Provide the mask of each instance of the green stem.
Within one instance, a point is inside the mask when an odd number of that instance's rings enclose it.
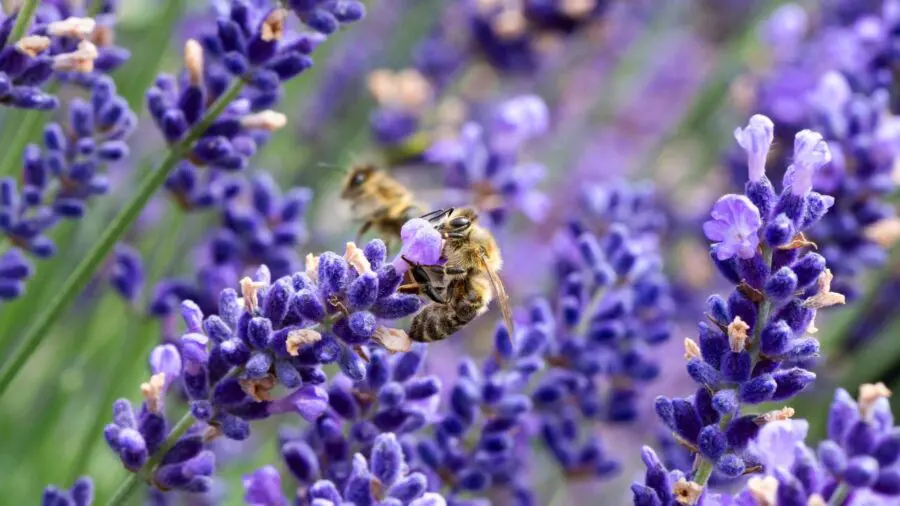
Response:
[[[193,417],[189,411],[181,418],[158,449],[144,465],[141,469],[134,473],[129,473],[126,479],[118,488],[111,499],[107,502],[107,506],[116,506],[125,504],[137,488],[140,482],[139,479],[142,478],[149,481],[156,466],[187,430],[193,425],[194,421]]]
[[[244,81],[236,80],[230,87],[213,105],[182,141],[170,147],[168,154],[159,167],[145,177],[135,195],[113,219],[101,237],[77,266],[56,295],[36,318],[36,323],[32,325],[23,337],[20,346],[14,350],[11,357],[0,370],[0,395],[1,397],[22,367],[44,339],[52,325],[90,280],[96,270],[108,256],[115,245],[137,218],[146,205],[174,168],[192,146],[224,111],[227,106],[238,97],[244,85]]]
[[[39,4],[40,4],[40,0],[25,0],[17,15],[15,24],[7,40],[7,45],[18,42],[25,34],[29,26]]]
[[[705,487],[711,476],[713,469],[713,463],[707,459],[703,458],[698,455],[699,463],[694,477],[692,481],[703,487]]]
[[[849,492],[849,488],[846,484],[842,482],[834,492],[831,497],[828,503],[829,506],[842,506]]]

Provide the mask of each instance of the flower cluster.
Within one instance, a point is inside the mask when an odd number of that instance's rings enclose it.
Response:
[[[87,204],[93,197],[106,194],[110,186],[109,179],[102,169],[108,163],[120,161],[128,155],[128,147],[125,141],[136,127],[137,119],[123,98],[117,94],[113,80],[107,76],[97,76],[91,85],[89,101],[74,97],[69,103],[68,121],[64,124],[52,122],[44,126],[43,149],[35,145],[28,145],[24,151],[21,187],[13,177],[0,179],[0,229],[11,245],[39,258],[46,258],[55,254],[56,247],[46,234],[62,219],[79,219],[84,216]]]
[[[328,251],[317,257],[310,255],[307,260],[307,272],[299,272],[273,281],[267,268],[261,268],[255,281],[245,277],[241,283],[242,300],[233,289],[223,290],[219,300],[218,314],[209,316],[200,326],[201,314],[196,305],[190,304],[183,309],[190,332],[180,340],[184,370],[182,377],[196,417],[204,421],[220,424],[228,437],[242,440],[250,429],[247,421],[296,409],[307,419],[316,419],[326,407],[327,393],[317,386],[326,381],[319,365],[337,362],[343,372],[351,378],[362,380],[365,376],[365,363],[358,350],[361,346],[373,341],[392,347],[409,348],[409,340],[400,335],[380,322],[406,317],[418,310],[422,302],[416,296],[394,293],[402,280],[392,265],[384,263],[385,245],[377,239],[361,250],[349,242],[344,258]],[[271,400],[269,391],[279,384],[297,391],[277,400]],[[241,372],[229,377],[232,370]]]
[[[421,429],[431,421],[436,411],[441,382],[434,376],[415,376],[420,372],[426,345],[417,345],[410,351],[391,358],[379,348],[371,349],[365,368],[365,377],[361,379],[349,377],[345,374],[333,380],[328,388],[329,411],[316,421],[315,425],[302,434],[284,434],[281,438],[281,452],[289,470],[302,485],[311,486],[317,479],[329,479],[341,488],[346,486],[354,468],[354,453],[374,459],[374,448],[381,434],[389,433],[398,437],[403,441],[405,436]],[[425,479],[420,475],[412,475],[413,480],[420,481],[424,490]]]
[[[344,258],[330,252],[307,257],[307,270],[273,280],[265,265],[258,270],[255,280],[244,278],[241,282],[241,296],[230,287],[221,292],[216,313],[205,318],[197,304],[185,300],[180,309],[187,330],[176,343],[159,345],[150,356],[154,377],[142,387],[146,400],[136,416],[128,400],[116,401],[113,423],[106,430],[107,441],[129,471],[153,473],[153,484],[159,488],[201,492],[209,490],[214,465],[212,453],[202,445],[221,435],[234,440],[243,440],[250,436],[250,422],[283,413],[296,413],[311,423],[321,417],[329,407],[329,393],[321,386],[327,379],[320,366],[336,362],[347,377],[371,386],[386,378],[378,376],[388,370],[383,354],[374,351],[371,358],[365,354],[365,345],[382,346],[394,351],[407,351],[411,344],[404,331],[384,326],[387,321],[405,317],[417,311],[422,304],[418,296],[395,293],[403,278],[391,263],[385,261],[386,249],[383,242],[374,239],[362,250],[349,242]],[[168,435],[163,402],[166,391],[177,379],[190,402],[191,423],[172,449],[162,446]],[[437,394],[438,387],[433,379],[409,382],[408,400],[424,400]],[[398,405],[388,406],[386,397],[384,408],[373,414],[372,428],[396,421]],[[289,392],[273,399],[273,389],[280,385]],[[166,452],[159,462],[152,459],[160,448]],[[405,249],[414,255],[415,243]],[[405,360],[415,360],[416,354],[407,354]],[[402,396],[405,389],[394,381]],[[367,380],[369,369],[375,376]]]
[[[698,456],[694,481],[704,486],[714,468],[722,477],[731,478],[756,470],[760,464],[754,455],[745,450],[764,424],[792,416],[791,408],[763,414],[745,414],[744,407],[770,401],[784,401],[798,394],[816,378],[803,365],[818,354],[819,342],[805,335],[815,331],[814,320],[817,309],[844,302],[843,296],[830,290],[831,275],[821,254],[801,251],[811,245],[802,234],[823,216],[834,200],[811,190],[815,172],[831,160],[827,145],[819,134],[807,130],[797,133],[793,161],[784,178],[784,190],[778,196],[765,174],[765,156],[773,137],[773,124],[767,117],[756,115],[745,129],[737,129],[735,135],[748,154],[749,179],[744,195],[726,195],[713,205],[712,219],[704,224],[704,231],[713,244],[710,255],[724,277],[737,286],[727,299],[715,294],[708,301],[708,321],[699,324],[699,342],[685,339],[688,374],[699,386],[694,396],[685,399],[657,397],[655,408],[661,419],[675,434],[678,441]]]
[[[887,399],[891,392],[882,384],[865,384],[860,387],[859,402],[854,401],[844,389],[837,389],[828,417],[828,438],[820,443],[816,452],[805,444],[809,424],[803,420],[785,420],[769,421],[762,426],[746,450],[758,463],[760,473],[750,478],[742,489],[733,495],[706,493],[695,483],[688,481],[682,471],[668,472],[651,449],[644,447],[643,458],[646,469],[644,484],[635,483],[632,487],[635,506],[689,504],[714,505],[773,504],[788,506],[806,506],[813,504],[890,504],[900,493],[900,473],[895,466],[900,456],[900,437]]]
[[[652,199],[618,197],[641,195],[640,189],[619,188],[607,195],[617,197],[602,204],[597,188],[586,193],[594,198],[586,201],[594,205],[591,222],[573,222],[559,239],[563,245],[556,260],[558,286],[556,318],[550,315],[550,325],[556,334],[557,343],[549,352],[551,363],[567,373],[552,380],[555,391],[575,388],[559,401],[570,395],[586,419],[603,419],[616,422],[632,421],[636,416],[639,387],[656,377],[659,370],[651,348],[669,339],[674,311],[669,283],[662,270],[662,261],[658,248],[658,221],[645,222],[642,217],[660,217]],[[594,377],[604,374],[608,382],[605,391],[599,393]],[[585,228],[587,223],[599,225],[596,233]]]
[[[114,45],[113,23],[115,15],[113,2],[104,2],[100,9],[91,9],[97,12],[97,19],[89,17],[82,3],[75,6],[65,2],[43,2],[37,10],[35,17],[22,38],[14,41],[10,40],[17,15],[5,16],[0,23],[0,41],[3,47],[0,51],[0,104],[11,107],[44,110],[57,108],[60,100],[48,90],[42,88],[54,77],[91,88],[97,78],[117,68],[131,56],[128,51]]]
[[[549,122],[549,113],[546,104],[536,95],[524,95],[503,102],[497,106],[490,123],[484,125],[471,121],[462,126],[456,138],[436,141],[425,153],[425,160],[442,165],[445,169],[445,185],[448,190],[448,205],[472,203],[496,224],[503,223],[511,210],[518,210],[534,221],[541,221],[547,213],[549,204],[547,196],[537,188],[545,177],[546,169],[542,164],[520,161],[521,153],[529,142],[546,134]]]
[[[164,452],[160,462],[151,462],[154,466],[150,480],[152,486],[164,490],[178,490],[194,493],[206,493],[212,488],[212,476],[215,470],[215,457],[213,452],[203,447],[211,434],[207,431],[191,429],[170,446],[162,447],[170,432],[162,407],[162,397],[165,392],[165,374],[159,374],[141,388],[147,397],[137,414],[128,400],[120,399],[113,406],[113,422],[105,427],[104,436],[108,445],[118,456],[125,468],[134,473],[140,472],[157,453]]]
[[[436,419],[431,433],[419,435],[415,444],[416,462],[435,480],[449,488],[453,505],[463,500],[461,495],[472,494],[484,497],[489,491],[512,497],[531,497],[531,489],[525,478],[529,454],[522,449],[534,431],[527,427],[526,419],[533,405],[526,391],[529,380],[543,367],[540,345],[527,347],[521,344],[515,351],[511,346],[510,337],[504,326],[499,326],[495,338],[494,354],[479,367],[474,360],[463,358],[458,365],[458,377],[449,389],[447,405]]]
[[[774,503],[790,506],[806,505],[818,499],[839,504],[845,499],[854,504],[886,504],[900,495],[900,474],[895,465],[900,457],[900,439],[887,398],[891,392],[882,384],[866,384],[861,386],[858,404],[844,389],[837,389],[828,417],[828,438],[819,444],[818,451],[814,452],[804,444],[807,428],[806,421],[784,421],[772,423],[763,428],[750,449],[759,456],[766,476],[754,478],[737,497],[760,496],[772,498]]]
[[[426,478],[420,473],[409,473],[404,450],[394,434],[389,432],[378,435],[372,443],[369,460],[359,452],[352,457],[352,464],[342,482],[316,478],[320,473],[318,466],[302,469],[305,474],[301,480],[308,487],[299,489],[295,504],[317,506],[351,504],[362,506],[447,506],[444,498],[436,493],[426,492]],[[244,477],[245,501],[250,506],[282,506],[288,504],[281,491],[281,478],[274,466],[266,466]],[[297,471],[289,460],[292,472],[297,476]]]
[[[513,73],[533,73],[541,62],[541,48],[545,47],[548,39],[566,37],[589,26],[603,16],[609,3],[605,0],[595,0],[573,1],[567,0],[550,2],[538,0],[528,0],[521,2],[513,2],[505,0],[492,0],[471,3],[469,14],[471,37],[486,60],[499,71]]]
[[[856,277],[867,269],[882,265],[887,256],[886,249],[900,237],[900,223],[888,198],[897,189],[893,174],[898,152],[898,135],[891,63],[895,57],[892,30],[900,21],[887,2],[882,13],[862,9],[849,20],[835,14],[838,6],[828,6],[822,13],[827,21],[805,40],[809,27],[808,15],[801,7],[791,4],[777,10],[768,24],[768,39],[779,47],[776,63],[756,86],[755,108],[770,114],[791,133],[808,127],[821,133],[832,155],[832,162],[815,175],[813,188],[836,198],[834,208],[808,233],[835,272],[835,288],[853,299],[858,291]],[[790,154],[783,150],[774,162],[781,163]]]
[[[92,506],[94,497],[93,483],[91,479],[87,477],[82,477],[77,480],[69,490],[60,490],[52,486],[45,488],[41,501],[41,506]]]
[[[166,74],[161,74],[146,95],[147,107],[155,123],[169,144],[189,142],[187,160],[196,166],[213,168],[228,171],[240,170],[247,166],[248,158],[256,152],[259,134],[276,130],[284,126],[286,119],[280,114],[264,108],[277,102],[277,95],[258,104],[246,96],[228,103],[223,114],[204,130],[199,139],[190,134],[211,105],[226,92],[229,82],[228,76],[216,81],[208,77],[208,69],[214,65],[205,65],[204,51],[200,44],[190,39],[185,45],[185,78],[181,80]],[[290,77],[300,73],[305,67],[294,71]]]

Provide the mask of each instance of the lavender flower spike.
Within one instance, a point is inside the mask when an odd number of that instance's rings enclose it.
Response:
[[[760,213],[756,206],[744,195],[729,194],[722,197],[715,203],[711,212],[712,219],[703,224],[703,230],[708,239],[716,242],[716,254],[719,260],[726,260],[735,256],[746,259],[753,258],[759,245],[759,239],[758,232],[762,224]]]
[[[765,174],[765,166],[768,153],[774,139],[774,124],[766,115],[756,114],[750,118],[747,127],[735,129],[734,136],[740,146],[747,151],[748,158],[749,180],[757,183]]]
[[[784,186],[791,185],[793,195],[804,197],[812,188],[814,175],[818,170],[831,161],[831,154],[827,143],[819,133],[809,130],[802,130],[795,136],[794,151],[794,162],[785,176]]]

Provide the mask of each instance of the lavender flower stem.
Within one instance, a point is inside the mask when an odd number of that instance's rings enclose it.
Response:
[[[698,455],[699,465],[692,481],[693,481],[702,487],[705,487],[713,471],[713,463],[706,459],[704,459]]]
[[[242,80],[236,80],[231,85],[192,129],[183,140],[171,146],[168,154],[157,169],[147,175],[135,195],[114,218],[102,236],[74,270],[60,290],[41,313],[22,339],[22,343],[0,369],[0,395],[1,397],[14,378],[47,335],[51,326],[69,304],[84,288],[96,270],[109,255],[116,244],[136,219],[156,191],[160,188],[176,165],[216,119],[223,113],[226,107],[238,97],[245,84]]]
[[[849,492],[849,487],[842,481],[832,495],[828,503],[831,506],[839,506],[843,505],[846,498]]]
[[[7,42],[14,43],[23,37],[29,26],[39,4],[40,4],[40,0],[25,0],[17,15],[15,24],[9,37]]]
[[[150,458],[142,468],[134,473],[129,473],[126,479],[118,488],[112,497],[107,503],[107,506],[115,506],[126,504],[129,499],[136,489],[139,482],[139,478],[150,479],[153,470],[166,454],[194,423],[194,419],[190,412],[187,412],[177,423],[170,432],[157,451]]]

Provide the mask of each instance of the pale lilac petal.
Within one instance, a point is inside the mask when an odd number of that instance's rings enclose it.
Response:
[[[779,466],[789,470],[793,464],[795,457],[795,449],[797,445],[804,443],[808,432],[808,423],[804,420],[781,420],[768,423],[762,427],[756,439],[751,442],[751,448],[761,459],[764,469],[770,472]]]
[[[759,242],[758,232],[762,224],[760,213],[754,204],[744,195],[729,194],[722,197],[715,203],[711,211],[712,220],[705,222],[703,228],[707,237],[717,245],[717,256],[721,261],[736,255],[742,258],[751,258],[755,255]]]
[[[748,125],[744,129],[738,128],[734,131],[735,138],[741,147],[747,152],[749,176],[750,181],[759,181],[765,174],[765,168],[766,158],[774,138],[774,123],[767,116],[756,114],[750,118]]]

